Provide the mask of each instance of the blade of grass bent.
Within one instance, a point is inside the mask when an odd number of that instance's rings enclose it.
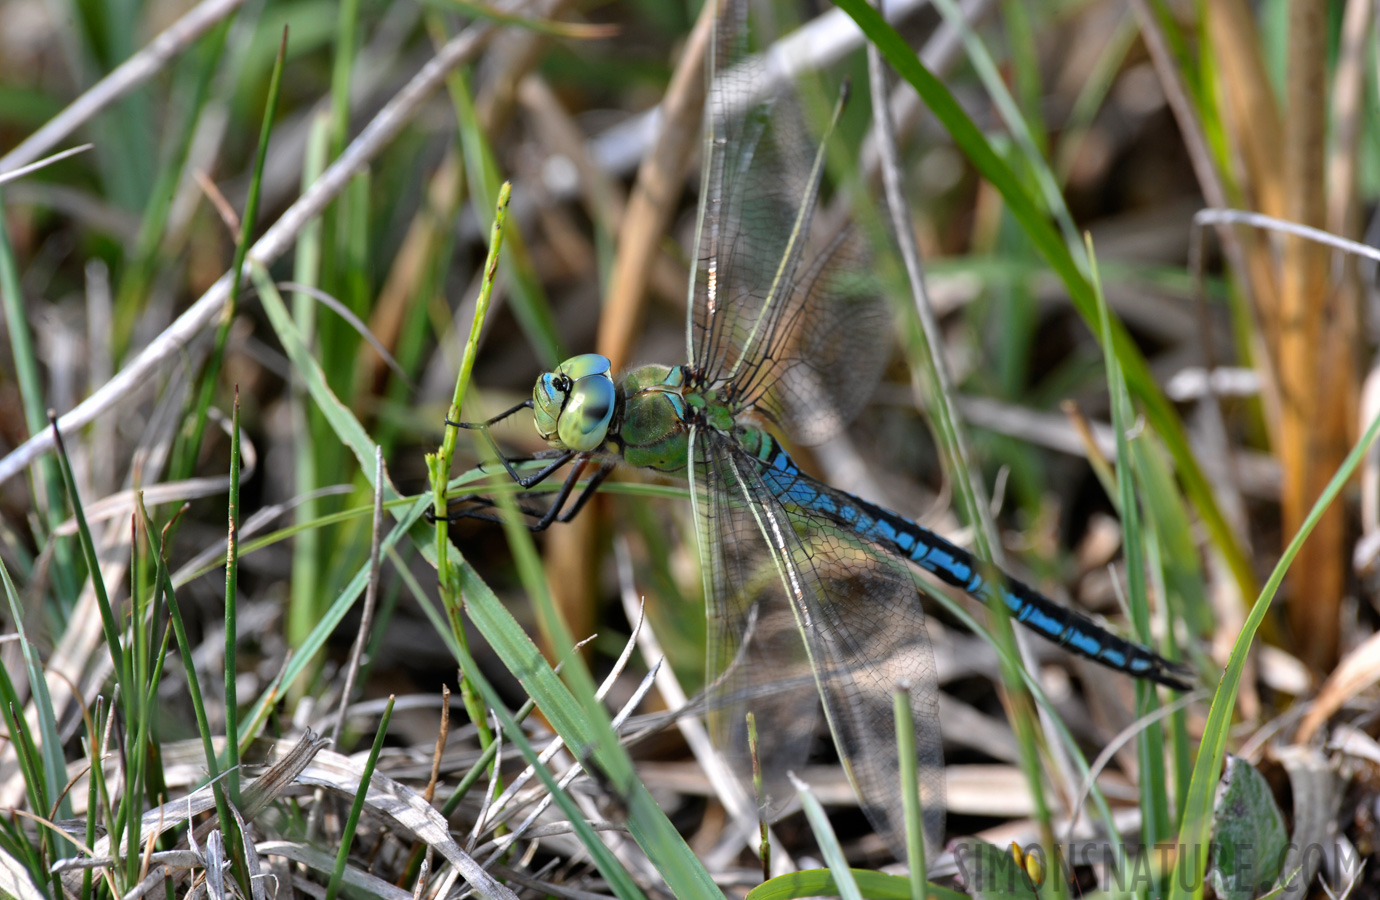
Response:
[[[920,61],[897,32],[862,0],[837,0],[837,5],[850,15],[901,76],[909,81],[975,167],[1001,193],[1011,211],[1032,243],[1065,284],[1075,307],[1090,327],[1096,328],[1097,310],[1091,287],[1068,248],[1015,175],[947,89]],[[1147,363],[1122,325],[1112,324],[1112,343],[1129,387],[1143,405],[1147,416],[1170,450],[1187,491],[1244,594],[1256,594],[1254,574],[1213,496],[1211,487],[1193,455],[1176,412],[1155,383]]]
[[[459,555],[453,545],[445,548],[465,598],[470,618],[570,747],[594,747],[595,762],[620,784],[629,786],[629,831],[680,897],[722,899],[722,893],[633,771],[631,764],[610,728],[607,715],[598,702],[578,702],[489,587]],[[365,478],[373,478],[372,466],[363,463],[373,458],[373,443],[354,415],[333,396],[325,384],[324,376],[302,341],[277,290],[262,267],[255,265],[251,271],[270,321],[283,346],[317,404],[342,441],[360,461]],[[413,518],[403,519],[386,541],[385,545],[406,528],[418,543],[419,553],[433,565],[439,564],[431,530],[413,530],[430,498],[419,498],[409,510]],[[367,579],[367,566],[350,585],[356,597]],[[383,488],[389,500],[401,499],[390,483]],[[575,660],[591,690],[592,682],[582,660]],[[395,517],[402,517],[396,508],[390,507]]]
[[[173,451],[168,480],[177,481],[183,480],[191,474],[201,447],[211,400],[223,360],[230,327],[235,317],[243,278],[243,268],[257,214],[268,147],[278,100],[287,46],[288,31],[285,25],[271,78],[256,151],[244,213],[231,269],[232,274],[228,296],[215,337],[211,356],[200,376],[200,390],[194,402],[190,432],[182,431]]]
[[[1178,838],[1179,852],[1169,896],[1172,900],[1185,900],[1204,884],[1213,798],[1221,770],[1235,702],[1246,660],[1254,638],[1289,567],[1313,528],[1352,476],[1380,431],[1380,417],[1376,417],[1321,494],[1297,533],[1286,549],[1254,604],[1238,636],[1214,695],[1194,766]]]

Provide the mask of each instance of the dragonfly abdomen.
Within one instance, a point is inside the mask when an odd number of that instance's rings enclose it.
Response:
[[[822,516],[908,560],[952,586],[986,602],[997,598],[1017,621],[1052,642],[1109,667],[1177,689],[1187,689],[1185,669],[1143,646],[1113,634],[1085,615],[1061,605],[1023,583],[997,571],[995,580],[986,578],[977,559],[972,554],[904,516],[828,486],[801,472],[785,451],[769,436],[761,435],[761,443],[754,447],[756,457],[763,462],[762,476],[773,493],[784,502]]]

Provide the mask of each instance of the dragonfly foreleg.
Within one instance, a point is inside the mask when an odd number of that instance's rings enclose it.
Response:
[[[523,459],[511,459],[506,456],[492,436],[490,427],[523,409],[532,407],[533,401],[529,399],[518,404],[502,413],[483,422],[457,422],[446,418],[447,425],[478,431],[481,433],[496,457],[500,461],[511,478],[524,488],[530,488],[544,480],[553,472],[563,466],[575,455],[573,451],[559,451],[549,457],[540,454],[529,459],[542,459],[549,458],[553,460],[549,465],[528,476],[521,476],[514,467],[514,462],[527,461]]]
[[[532,408],[534,404],[534,400],[528,399],[519,403],[502,413],[489,419],[482,423],[459,422],[451,420],[447,417],[444,424],[467,429],[487,428],[511,416],[520,410]]]

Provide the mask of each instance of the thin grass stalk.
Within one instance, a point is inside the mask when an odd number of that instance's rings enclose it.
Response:
[[[442,603],[447,612],[451,633],[459,646],[468,649],[463,613],[464,599],[451,569],[448,551],[449,535],[445,490],[460,428],[463,401],[467,393],[484,321],[490,304],[501,249],[505,234],[508,207],[511,197],[511,183],[505,182],[499,190],[479,296],[457,375],[451,403],[448,409],[442,444],[437,453],[429,456],[428,463],[432,469],[433,506],[438,574]],[[460,686],[463,704],[479,732],[482,747],[487,749],[493,739],[482,704],[463,678]],[[498,761],[492,775],[498,777]]]
[[[237,669],[237,621],[240,491],[240,406],[238,385],[236,385],[232,407],[229,484],[224,616],[224,653],[225,673],[223,695],[226,735],[235,735],[238,731],[238,705],[236,685]],[[238,805],[240,796],[238,743],[233,740],[227,740],[226,760],[227,770],[226,787],[231,802]]]
[[[1149,647],[1154,645],[1149,624],[1145,562],[1140,510],[1135,489],[1133,458],[1128,433],[1133,424],[1130,399],[1115,353],[1105,352],[1105,361],[1118,463],[1116,468],[1117,494],[1124,535],[1123,550],[1126,563],[1129,613],[1138,639]],[[1142,729],[1137,738],[1137,751],[1140,764],[1140,789],[1142,821],[1142,843],[1149,847],[1157,846],[1170,829],[1164,772],[1162,735],[1157,727]],[[1102,328],[1100,334],[1104,348],[1111,349],[1111,316],[1105,298],[1092,240],[1089,234],[1085,239],[1091,282],[1098,305]],[[1136,686],[1138,715],[1152,713],[1157,706],[1154,687],[1139,681]]]
[[[25,794],[32,809],[39,814],[48,808],[49,798],[47,781],[44,775],[37,746],[33,740],[23,716],[23,704],[6,668],[0,666],[0,700],[3,704],[3,716],[7,732],[11,735],[11,743],[19,769],[23,774]]]
[[[931,412],[943,456],[967,521],[974,523],[974,550],[987,567],[986,577],[1000,580],[1000,545],[988,502],[972,462],[965,433],[953,404],[953,382],[937,349],[942,346],[942,335],[925,287],[924,274],[910,217],[902,194],[894,134],[890,118],[880,47],[871,39],[868,45],[868,59],[880,158],[888,208],[906,268],[914,306],[921,325],[921,364],[929,383],[933,385]],[[1008,709],[1021,753],[1021,763],[1035,806],[1035,814],[1046,845],[1053,845],[1054,837],[1048,805],[1044,795],[1036,713],[1028,695],[1023,691],[1021,672],[1002,667],[1002,677]],[[1012,651],[1001,658],[1016,659],[1022,656],[1006,608],[994,594],[988,620],[997,642]],[[963,27],[951,20],[950,27]],[[961,20],[956,10],[950,11]]]
[[[764,880],[769,880],[771,869],[771,846],[769,836],[770,832],[766,817],[761,813],[764,809],[764,788],[758,751],[758,736],[754,712],[749,711],[746,715],[749,749],[752,767],[752,780],[754,792],[754,799],[759,811],[759,855]]]
[[[310,496],[294,510],[294,522],[302,527],[292,545],[292,574],[287,622],[289,641],[295,646],[299,637],[308,634],[313,626],[321,596],[322,541],[319,520],[321,505],[317,498]],[[293,281],[309,287],[318,288],[322,255],[322,221],[316,217],[304,227],[296,245],[293,262]],[[329,133],[329,117],[320,112],[311,122],[304,159],[301,184],[304,192],[319,178],[326,165]],[[309,495],[321,485],[316,439],[304,439],[293,442],[294,481],[298,495]],[[294,373],[290,388],[290,413],[296,435],[312,435],[315,419],[308,405],[307,394],[300,377]],[[294,292],[292,302],[293,318],[299,331],[310,338],[315,333],[316,301],[306,292]]]
[[[68,782],[68,772],[61,738],[43,670],[43,665],[26,626],[19,592],[10,575],[7,566],[0,559],[0,578],[18,638],[29,688],[29,699],[42,741],[41,750],[41,768],[45,793],[50,800],[57,802],[53,808],[37,807],[34,811],[62,818],[71,818],[73,814],[70,803],[62,789]],[[18,699],[12,692],[7,699]]]
[[[336,746],[340,746],[344,731],[346,717],[353,694],[365,647],[373,628],[381,560],[381,541],[383,533],[383,487],[385,483],[382,447],[376,449],[376,458],[373,518],[371,524],[371,547],[369,559],[369,575],[358,633],[353,643],[342,686],[339,707],[328,735]]]
[[[900,684],[894,692],[894,711],[897,746],[900,763],[901,786],[905,821],[906,849],[912,900],[927,900],[927,867],[923,815],[921,808],[913,715],[911,704],[911,684]]]
[[[98,776],[102,763],[98,750],[97,732],[94,727],[97,718],[87,717],[88,730],[84,748],[91,767],[88,776],[87,812],[85,818],[85,844],[89,847],[96,843],[99,825],[99,797],[98,786],[101,780]],[[88,869],[83,871],[82,879],[79,895],[80,900],[91,900],[93,884],[93,871]],[[100,705],[99,701],[96,708],[99,713]]]
[[[220,777],[220,769],[213,743],[210,724],[203,699],[193,657],[194,649],[184,625],[180,607],[168,573],[165,554],[167,535],[174,523],[170,522],[163,532],[161,546],[155,549],[151,547],[156,579],[160,583],[167,598],[170,621],[177,640],[188,691],[201,740],[208,778],[215,802],[219,826],[229,848],[242,846],[238,838],[239,833]],[[153,539],[151,523],[140,491],[136,500],[138,514],[150,546]],[[242,886],[248,884],[247,872],[240,851],[232,849],[236,872]],[[131,854],[137,843],[131,841],[125,850]],[[131,817],[134,821],[137,830],[137,817]]]
[[[212,353],[201,374],[200,389],[191,412],[192,426],[178,436],[183,439],[175,446],[169,471],[169,480],[178,481],[190,476],[199,455],[210,405],[223,360],[230,327],[236,315],[245,259],[256,220],[268,145],[276,113],[287,46],[288,31],[285,25],[271,77],[244,211],[241,222],[241,231],[230,270],[232,274],[228,296],[214,340]]]
[[[903,39],[862,0],[838,0],[838,4],[853,18],[901,76],[914,86],[974,166],[1000,191],[1011,212],[1033,244],[1064,283],[1078,312],[1091,325],[1097,318],[1090,286],[1068,249],[1010,169],[942,83],[920,63]],[[1220,549],[1239,585],[1252,586],[1255,578],[1230,528],[1217,505],[1208,482],[1191,451],[1178,414],[1159,389],[1143,357],[1123,327],[1113,323],[1113,343],[1130,388],[1145,407],[1146,414],[1172,453],[1187,491],[1216,544]]]
[[[390,695],[384,710],[368,757],[364,765],[359,784],[343,829],[335,863],[326,892],[326,900],[335,900],[341,886],[355,832],[362,813],[372,776],[377,764],[391,718],[395,697]]]
[[[117,684],[132,684],[132,676],[120,640],[121,631],[110,602],[100,569],[99,560],[85,515],[55,414],[50,410],[48,415],[54,437],[54,443],[58,450],[57,461],[77,525],[79,542],[87,566],[92,588],[102,620],[103,632]],[[137,711],[130,700],[126,697],[121,699],[127,722],[138,721]]]
[[[359,31],[360,0],[343,0],[338,7],[337,18],[337,29],[332,64],[330,96],[330,127],[329,158],[337,158],[344,148],[349,128],[351,77],[358,51]]]
[[[5,221],[3,192],[0,192],[0,303],[4,308],[5,322],[27,430],[30,437],[45,431],[47,405],[43,399],[43,381],[36,358],[17,265]],[[37,501],[45,501],[44,530],[34,537],[43,542],[63,518],[62,477],[55,462],[47,460],[40,467],[37,480],[44,488],[40,494],[37,483],[31,486],[31,495]],[[54,539],[55,564],[52,568],[60,609],[71,610],[80,588],[71,575],[77,571],[76,559],[67,540]]]
[[[131,258],[122,278],[117,292],[113,325],[113,341],[116,359],[122,355],[139,312],[148,301],[147,293],[158,265],[160,249],[177,189],[184,176],[189,152],[223,55],[234,16],[233,12],[215,25],[207,36],[199,58],[193,61],[195,68],[184,100],[181,119],[170,129],[173,136],[152,190],[147,199]]]

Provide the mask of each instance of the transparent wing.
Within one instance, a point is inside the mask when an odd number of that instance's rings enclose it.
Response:
[[[739,489],[718,474],[725,453],[701,440],[691,441],[695,449],[694,492],[705,583],[707,630],[706,702],[708,724],[713,740],[730,764],[749,798],[754,797],[746,715],[754,714],[764,794],[758,799],[760,816],[770,822],[781,815],[796,796],[786,773],[802,771],[817,729],[820,701],[811,664],[777,567]]]
[[[904,848],[904,825],[892,697],[898,681],[910,683],[927,840],[936,847],[944,834],[943,765],[934,665],[916,586],[904,566],[828,520],[773,496],[759,475],[756,460],[718,433],[701,431],[693,438],[695,492],[709,603],[711,732],[751,795],[751,768],[743,717],[751,709],[758,723],[760,760],[769,796],[763,810],[767,817],[779,813],[792,794],[785,784],[786,772],[803,765],[820,701],[847,772],[872,824],[894,850]]]
[[[804,444],[822,441],[850,421],[874,388],[886,361],[891,321],[862,236],[852,228],[836,234],[816,234],[813,228],[824,166],[816,142],[809,137],[793,90],[768,91],[769,78],[762,56],[748,56],[749,33],[745,0],[724,0],[716,28],[705,127],[704,164],[696,258],[688,325],[689,357],[710,382],[731,382],[741,406],[756,406]]]

